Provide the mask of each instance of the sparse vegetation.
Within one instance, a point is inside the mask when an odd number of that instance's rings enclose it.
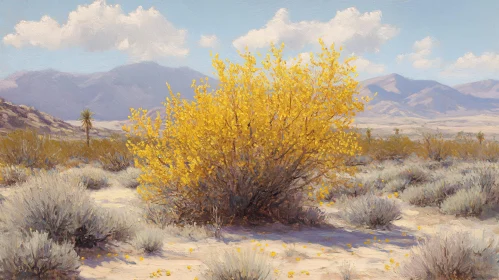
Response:
[[[413,249],[410,255],[410,259],[402,264],[397,272],[403,279],[496,279],[499,271],[497,249],[498,249],[496,241],[492,238],[485,236],[480,236],[476,237],[468,232],[456,232],[446,233],[442,232],[425,240]]]
[[[399,219],[401,215],[400,209],[396,202],[393,200],[376,196],[371,194],[367,194],[353,199],[346,207],[343,214],[344,218],[350,223],[357,226],[364,226],[371,228],[385,227],[390,225],[395,220]]]
[[[268,280],[273,279],[271,262],[270,258],[249,248],[244,248],[241,250],[230,250],[212,255],[210,259],[207,260],[208,270],[204,275],[205,279],[210,280],[228,279],[241,280]]]
[[[119,237],[132,228],[133,224],[128,225],[124,219],[113,214],[108,210],[97,207],[81,184],[64,176],[47,174],[32,178],[22,185],[19,190],[0,205],[0,227],[6,231],[17,231],[28,233],[33,230],[48,233],[51,239],[57,242],[74,242],[74,247],[86,247],[91,248],[100,242],[105,242],[113,237]]]
[[[164,235],[164,231],[160,229],[154,228],[150,228],[137,232],[134,240],[134,244],[137,249],[142,250],[149,254],[158,252],[162,249],[163,245]]]
[[[5,279],[69,279],[79,274],[80,261],[78,256],[74,249],[72,244],[65,242],[59,244],[50,239],[48,232],[42,232],[34,231],[26,234],[14,233],[2,235],[0,242],[0,278]]]

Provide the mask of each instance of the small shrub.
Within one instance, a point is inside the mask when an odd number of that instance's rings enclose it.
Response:
[[[404,279],[496,279],[498,274],[498,265],[497,244],[495,240],[491,238],[476,238],[467,232],[452,232],[450,233],[440,233],[425,240],[413,248],[408,261],[401,264],[400,268],[396,272]]]
[[[383,198],[382,198],[370,194],[353,199],[350,204],[346,206],[343,216],[347,221],[354,225],[361,226],[366,226],[370,228],[374,228],[388,226],[390,225],[392,221],[399,219],[401,216],[401,210],[394,200]]]
[[[35,168],[52,169],[60,162],[65,160],[63,151],[66,145],[60,141],[53,139],[47,135],[40,135],[34,130],[16,130],[9,133],[4,137],[0,138],[0,161],[8,165],[21,165],[30,168]]]
[[[444,200],[441,206],[441,211],[446,214],[451,214],[461,216],[479,216],[482,212],[486,204],[486,195],[482,192],[480,188],[477,187],[469,189],[462,189],[452,196],[451,196]]]
[[[28,179],[30,172],[28,169],[18,166],[7,166],[5,167],[1,167],[0,170],[0,185],[4,185],[9,186],[17,183],[21,183],[26,181]]]
[[[138,187],[139,185],[138,178],[141,173],[140,169],[131,167],[128,168],[118,173],[117,176],[119,182],[123,187],[128,188],[134,189]]]
[[[355,277],[355,268],[352,263],[344,262],[340,267],[340,273],[343,280],[353,280]]]
[[[383,191],[388,192],[401,192],[406,189],[410,182],[409,180],[402,178],[398,178],[388,182],[383,190]]]
[[[28,233],[31,229],[43,232],[48,232],[50,238],[58,242],[74,242],[75,247],[93,247],[99,242],[104,242],[115,234],[119,236],[126,232],[125,220],[113,215],[111,211],[97,207],[87,191],[77,182],[65,176],[59,176],[47,174],[36,177],[33,177],[20,187],[17,193],[10,195],[0,207],[0,226],[9,230],[17,230]]]
[[[146,211],[144,215],[147,222],[155,225],[163,229],[168,225],[174,223],[175,220],[173,219],[174,213],[168,205],[148,203],[145,207],[144,211]]]
[[[299,223],[310,226],[315,226],[319,225],[324,224],[326,219],[326,215],[324,211],[317,207],[304,207],[303,206],[302,211],[299,212],[298,220],[301,222]]]
[[[147,253],[154,253],[159,251],[163,248],[164,232],[160,229],[150,228],[145,230],[138,232],[135,237],[134,242],[135,247],[139,250],[143,250]]]
[[[111,186],[108,179],[110,175],[109,173],[99,168],[88,166],[84,166],[86,167],[72,169],[65,173],[70,176],[74,176],[85,188],[92,190],[97,190]]]
[[[0,244],[0,279],[70,279],[71,276],[78,276],[80,263],[78,256],[71,244],[65,242],[58,244],[51,240],[48,233],[41,233],[36,231],[30,233],[26,236],[22,236],[18,233],[5,235],[2,236],[3,240]]]
[[[235,251],[226,251],[212,255],[210,259],[206,261],[209,270],[203,276],[208,280],[232,279],[235,280],[268,280],[272,279],[272,268],[270,258],[266,255],[260,254],[249,248],[245,248],[239,252]]]
[[[417,186],[408,188],[401,194],[401,199],[413,205],[420,206],[438,206],[448,197],[456,193],[461,187],[459,184],[446,181],[447,180],[437,180],[439,181],[432,182],[423,186]]]
[[[419,165],[413,165],[406,168],[399,174],[399,178],[407,181],[409,185],[419,184],[431,181],[432,177],[431,175],[431,171]]]
[[[489,167],[481,166],[472,171],[463,178],[464,184],[465,187],[470,188],[478,187],[486,196],[487,200],[487,203],[493,203],[495,204],[499,202],[499,184],[498,179],[496,173],[497,171]]]

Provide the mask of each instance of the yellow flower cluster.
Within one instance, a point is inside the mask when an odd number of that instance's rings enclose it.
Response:
[[[212,62],[220,82],[219,88],[209,92],[207,78],[198,85],[193,81],[194,101],[181,100],[180,94],[170,94],[165,103],[165,117],[161,119],[159,111],[155,120],[147,116],[147,110],[131,109],[130,124],[122,127],[130,138],[127,145],[136,158],[135,165],[142,170],[138,191],[144,200],[156,200],[168,193],[169,198],[178,198],[201,204],[210,196],[218,193],[199,188],[199,182],[220,170],[245,169],[257,174],[265,174],[271,166],[282,166],[287,163],[298,164],[298,168],[319,174],[332,176],[339,168],[347,169],[344,165],[345,156],[352,156],[360,151],[356,133],[349,131],[356,113],[364,110],[364,102],[370,99],[366,97],[357,98],[359,85],[355,78],[355,68],[352,64],[353,57],[341,62],[339,52],[335,51],[334,45],[328,48],[321,40],[322,51],[316,56],[312,55],[310,64],[297,63],[290,66],[282,56],[283,48],[272,46],[271,51],[263,60],[261,68],[257,66],[255,56],[248,52],[241,55],[244,60],[242,64],[226,63],[215,54]],[[324,186],[316,195],[321,201],[329,192]]]

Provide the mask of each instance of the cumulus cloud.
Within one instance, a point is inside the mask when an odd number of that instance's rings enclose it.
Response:
[[[429,36],[427,36],[421,40],[417,41],[413,44],[413,52],[408,54],[401,54],[397,56],[397,62],[401,62],[407,59],[412,62],[412,67],[419,69],[427,69],[436,67],[440,67],[441,61],[439,58],[431,59],[429,57],[432,52],[432,48],[436,46],[437,43],[435,39]]]
[[[268,47],[271,42],[279,45],[282,41],[289,47],[295,49],[301,49],[308,44],[318,44],[318,39],[322,38],[327,45],[334,43],[343,46],[349,51],[359,53],[371,51],[377,52],[384,43],[398,34],[399,29],[391,25],[381,23],[382,14],[379,10],[371,12],[361,13],[354,7],[338,11],[334,17],[327,22],[313,21],[309,21],[291,22],[287,9],[282,8],[277,11],[273,18],[268,21],[264,27],[251,30],[246,34],[234,40],[233,45],[236,49],[243,50],[246,46],[251,50]]]
[[[354,62],[353,60],[353,65],[355,65],[357,70],[359,73],[378,74],[383,73],[385,70],[385,66],[381,64],[376,64],[371,61],[361,57],[357,57],[357,58]]]
[[[3,39],[4,44],[11,45],[18,48],[30,45],[53,50],[72,47],[80,47],[88,51],[103,51],[115,49],[125,52],[134,60],[138,61],[170,56],[186,56],[189,50],[184,47],[187,34],[186,30],[178,29],[154,8],[146,10],[140,6],[134,11],[125,15],[119,5],[109,5],[103,0],[97,0],[91,4],[79,6],[74,11],[70,12],[66,23],[61,24],[49,16],[43,16],[40,21],[20,21],[15,27],[15,33],[8,34]]]
[[[444,69],[441,74],[445,76],[467,77],[470,76],[486,76],[495,75],[499,74],[499,54],[491,52],[486,52],[478,56],[471,52],[469,52],[458,58],[454,63],[453,63]]]
[[[199,42],[200,46],[207,48],[214,48],[218,47],[219,43],[219,41],[216,35],[201,35],[200,41]]]
[[[379,74],[384,72],[385,70],[385,66],[381,64],[376,64],[369,60],[359,56],[356,56],[356,60],[352,61],[352,65],[356,66],[357,72],[361,73],[372,74]],[[293,58],[287,60],[287,64],[292,65],[296,64],[298,62],[298,58],[301,58],[301,62],[303,65],[309,63],[310,63],[311,59],[310,57],[310,53],[300,53],[297,57]]]

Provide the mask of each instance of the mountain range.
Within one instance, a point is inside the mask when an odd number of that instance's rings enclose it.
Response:
[[[183,98],[192,99],[194,92],[191,86],[193,79],[198,80],[207,76],[187,67],[173,68],[165,67],[153,62],[143,62],[118,67],[106,72],[83,74],[66,73],[53,70],[31,71],[15,73],[0,81],[0,96],[13,103],[31,106],[63,120],[77,120],[82,109],[89,108],[95,113],[95,119],[105,121],[127,119],[130,107],[157,110],[168,95],[168,90],[165,83],[169,83],[174,93],[179,92]],[[488,80],[453,86],[448,86],[432,80],[413,80],[397,74],[391,74],[362,81],[360,91],[361,95],[373,96],[376,91],[378,95],[369,103],[366,111],[359,116],[400,116],[430,118],[442,116],[460,116],[482,114],[499,114],[499,80]],[[217,87],[218,81],[209,77],[210,86]]]

